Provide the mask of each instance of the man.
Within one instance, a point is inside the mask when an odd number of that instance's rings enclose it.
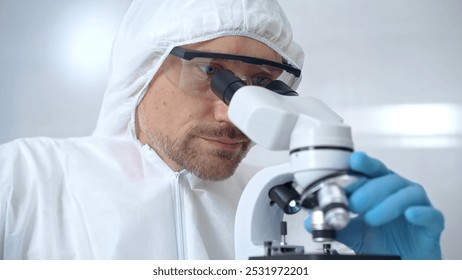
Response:
[[[287,71],[293,86],[297,78],[296,70],[302,66],[303,54],[299,46],[292,42],[290,26],[276,1],[184,0],[155,1],[134,0],[123,21],[113,47],[111,76],[96,129],[92,136],[83,138],[59,139],[42,138],[17,140],[0,147],[0,249],[3,259],[232,259],[234,255],[233,240],[234,215],[240,194],[255,170],[246,166],[238,166],[250,146],[250,140],[228,120],[226,105],[211,93],[207,79],[221,68],[230,69],[248,83],[262,86]],[[359,215],[337,238],[358,253],[397,254],[408,259],[441,257],[439,241],[444,222],[441,213],[432,207],[422,188],[391,172],[381,163],[361,153],[352,153],[351,169],[369,176],[370,180],[348,187],[351,209]],[[235,55],[267,61],[262,65],[244,62]],[[189,59],[184,56],[196,53],[200,59]]]

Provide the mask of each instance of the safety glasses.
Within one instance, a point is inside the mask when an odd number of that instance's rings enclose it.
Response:
[[[292,66],[287,63],[280,63],[273,61],[252,57],[228,54],[197,51],[193,50],[189,50],[181,47],[174,47],[162,66],[162,70],[165,76],[168,80],[182,91],[187,94],[208,98],[215,98],[210,89],[210,82],[214,74],[223,69],[227,69],[233,72],[249,85],[253,85],[265,87],[269,83],[274,80],[281,80],[289,86],[293,86],[295,82],[300,76],[301,70]]]

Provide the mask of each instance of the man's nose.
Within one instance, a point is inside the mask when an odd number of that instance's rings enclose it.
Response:
[[[226,122],[231,123],[231,122],[228,116],[228,105],[227,105],[221,100],[217,99],[214,103],[214,116],[216,120],[222,122]]]

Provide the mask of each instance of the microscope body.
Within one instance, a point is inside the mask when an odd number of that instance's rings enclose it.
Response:
[[[309,186],[326,178],[344,175],[348,169],[349,156],[353,147],[350,127],[343,124],[341,118],[323,103],[311,97],[286,96],[273,93],[263,87],[245,86],[236,91],[229,105],[228,114],[230,120],[254,142],[270,150],[285,150],[290,151],[290,162],[265,168],[255,175],[247,185],[241,197],[237,211],[235,226],[235,233],[236,259],[243,259],[260,255],[266,251],[270,254],[269,241],[281,254],[283,250],[278,244],[281,237],[280,223],[283,219],[284,211],[274,203],[273,199],[268,194],[273,187],[286,184],[292,184],[302,196],[309,197],[311,193],[303,191]],[[326,225],[322,219],[319,225],[324,232]],[[288,250],[287,254],[294,253],[304,253],[299,250]],[[322,238],[314,241],[328,242],[334,240]],[[312,193],[315,197],[319,189]]]
[[[349,173],[349,160],[353,147],[351,128],[343,123],[343,119],[321,101],[312,97],[300,96],[284,83],[276,80],[270,83],[266,88],[247,85],[229,70],[224,70],[214,75],[211,84],[212,91],[228,105],[228,116],[232,123],[251,139],[255,143],[270,150],[284,150],[290,152],[290,162],[265,168],[259,172],[248,182],[239,202],[235,222],[235,255],[237,259],[261,258],[316,259],[358,259],[353,257],[333,256],[329,243],[335,240],[335,232],[347,226],[350,216],[346,194],[344,188],[358,180],[362,175]],[[302,208],[308,209],[311,215],[313,240],[324,244],[324,255],[317,254],[305,255],[302,246],[288,246],[280,236],[286,234],[283,219],[284,214],[294,214]],[[374,255],[360,258],[375,259]]]

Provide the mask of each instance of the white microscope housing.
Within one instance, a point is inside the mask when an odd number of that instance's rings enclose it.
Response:
[[[348,169],[349,156],[353,149],[351,130],[336,113],[318,99],[306,96],[286,96],[262,87],[241,85],[234,88],[231,94],[223,87],[220,94],[214,89],[215,93],[229,103],[228,114],[230,120],[255,143],[271,150],[287,150],[290,154],[290,162],[265,168],[255,175],[246,186],[239,202],[235,223],[235,255],[237,259],[248,259],[253,256],[259,256],[272,249],[267,244],[277,244],[281,238],[281,223],[285,212],[275,204],[275,199],[269,195],[275,186],[285,185],[297,190],[300,195],[287,208],[297,211],[300,206],[307,207],[299,204],[315,202],[312,206],[313,230],[319,228],[321,233],[326,229],[331,231],[344,227],[348,221],[347,200],[340,195],[339,201],[329,201],[330,193],[336,199],[343,186],[352,182],[352,178],[345,174]],[[333,207],[329,213],[323,210],[323,203],[341,207]],[[333,239],[321,236],[317,241],[330,241]],[[319,196],[323,191],[327,200]],[[277,245],[275,250],[284,251]],[[326,179],[328,187],[324,188]]]

